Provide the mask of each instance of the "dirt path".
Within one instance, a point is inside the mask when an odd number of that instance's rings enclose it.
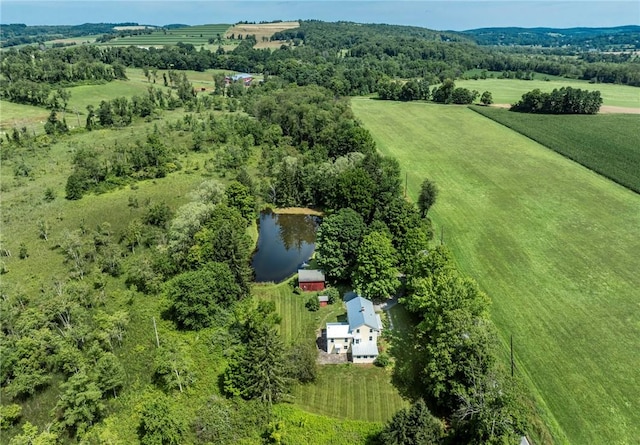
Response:
[[[640,114],[640,108],[624,107],[616,106],[604,105],[600,107],[600,114]],[[497,108],[503,108],[507,109],[512,106],[509,104],[493,104],[490,106]]]

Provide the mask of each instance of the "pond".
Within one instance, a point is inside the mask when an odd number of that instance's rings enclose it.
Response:
[[[302,264],[309,260],[314,250],[316,230],[321,218],[312,215],[292,214],[277,214],[269,210],[261,212],[259,222],[259,234],[257,247],[252,260],[252,266],[255,272],[255,282],[280,282],[296,273]]]

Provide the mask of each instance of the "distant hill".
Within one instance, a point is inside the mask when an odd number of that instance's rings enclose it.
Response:
[[[635,50],[640,49],[640,26],[633,25],[614,27],[592,28],[581,27],[564,29],[552,28],[521,28],[515,27],[493,28],[482,28],[464,31],[461,33],[471,38],[480,45],[523,46],[560,47],[569,46],[584,50],[592,49],[603,50],[620,50],[624,49]]]
[[[24,24],[0,24],[0,47],[6,47],[24,44],[39,43],[49,40],[65,38],[80,37],[89,35],[113,33],[115,27],[132,27],[141,26],[137,23],[129,22],[123,23],[87,23],[79,25],[49,25],[28,26]]]

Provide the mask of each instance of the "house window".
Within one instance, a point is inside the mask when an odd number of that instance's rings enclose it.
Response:
[[[371,336],[369,336],[369,341],[372,341],[373,337]]]
[[[331,339],[331,343],[334,343],[334,339]]]
[[[373,329],[371,328],[369,330],[371,334],[373,331]]]
[[[360,329],[358,329],[357,328],[356,333],[360,333]]]
[[[348,343],[349,339],[348,341],[348,338],[345,338],[344,342],[345,340],[345,343]]]
[[[355,342],[357,344],[359,344],[360,340],[361,339],[356,339]]]

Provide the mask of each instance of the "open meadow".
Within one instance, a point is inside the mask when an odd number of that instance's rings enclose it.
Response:
[[[599,90],[603,99],[603,105],[628,108],[640,108],[640,89],[632,86],[600,83],[596,84],[573,79],[554,78],[547,81],[538,79],[531,80],[489,78],[474,80],[455,80],[456,86],[476,90],[480,92],[491,91],[494,104],[512,104],[520,100],[523,94],[538,88],[543,92],[550,92],[554,89],[558,89],[569,86],[590,91]]]
[[[622,185],[640,193],[640,132],[631,129],[640,129],[640,117],[633,114],[604,114],[584,116],[576,115],[552,115],[519,113],[492,107],[478,107],[471,108],[475,111],[530,138],[551,149]]]
[[[408,194],[416,200],[421,182],[427,177],[435,181],[441,191],[430,215],[463,272],[476,279],[493,301],[491,312],[506,348],[509,336],[513,334],[517,373],[528,382],[536,395],[557,443],[588,444],[633,444],[640,435],[640,417],[638,413],[640,357],[637,352],[640,329],[637,298],[640,287],[640,237],[640,198],[637,194],[465,107],[352,99],[353,112],[371,132],[381,153],[397,158],[408,177]]]

